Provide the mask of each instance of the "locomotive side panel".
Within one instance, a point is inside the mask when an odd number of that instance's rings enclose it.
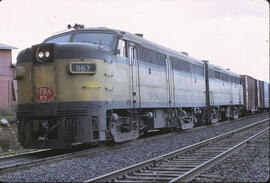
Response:
[[[128,60],[119,57],[119,61],[121,58],[121,62],[116,62],[115,60],[112,64],[108,64],[109,68],[108,70],[103,73],[106,80],[109,81],[107,86],[106,93],[111,93],[112,95],[112,101],[110,102],[112,105],[111,109],[112,108],[120,109],[125,108],[132,108],[132,96],[131,92],[132,92],[130,80],[129,69]]]
[[[241,84],[240,83],[240,78],[237,77],[237,83],[233,83],[232,85],[233,91],[233,104],[236,105],[243,105],[243,88]]]
[[[204,76],[197,74],[191,74],[193,75],[192,80],[192,89],[193,103],[192,107],[204,107],[206,106],[205,95],[205,80]]]
[[[213,73],[209,78],[209,88],[210,102],[212,106],[218,106],[231,104],[232,98],[232,93],[230,83],[229,83],[226,81],[221,80],[221,75],[222,73],[215,71],[216,72],[215,76]]]
[[[223,90],[222,95],[223,95],[223,99],[222,101],[223,105],[227,105],[232,103],[231,92],[231,88],[230,84],[226,81],[222,81]]]
[[[218,81],[219,90],[218,88],[217,91],[218,89],[217,94],[218,95],[220,96],[220,101],[219,99],[218,105],[225,105],[229,104],[230,96],[230,89],[228,83],[227,83],[223,81]]]
[[[141,107],[144,108],[163,108],[168,107],[167,89],[166,72],[166,67],[159,66],[152,64],[140,61],[139,62],[139,77],[140,87]]]
[[[221,87],[222,85],[217,79],[209,78],[209,89],[210,105],[213,106],[217,106],[222,105],[222,87]]]
[[[174,73],[174,83],[175,103],[175,107],[192,107],[193,105],[193,101],[192,103],[193,98],[193,94],[192,75],[191,73],[187,73],[181,72],[175,70]]]
[[[226,82],[211,78],[210,80],[209,78],[210,97],[212,95],[213,97],[211,106],[212,105],[216,106],[227,105],[239,105],[243,104],[242,90],[242,86],[243,85],[230,82]]]

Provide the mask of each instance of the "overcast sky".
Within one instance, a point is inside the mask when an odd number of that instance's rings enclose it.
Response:
[[[17,47],[18,51],[14,51],[14,58],[21,49],[23,49],[39,43],[52,34],[66,29],[67,24],[71,24],[78,23],[83,24],[87,27],[106,27],[118,29],[133,33],[143,33],[146,39],[176,50],[188,52],[190,56],[204,60],[208,60],[213,64],[228,68],[240,74],[247,74],[261,80],[269,81],[269,6],[266,0],[44,0],[2,0],[0,3],[0,43],[11,45]]]

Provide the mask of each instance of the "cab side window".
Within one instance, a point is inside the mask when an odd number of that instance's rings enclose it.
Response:
[[[119,39],[118,41],[118,45],[117,49],[121,52],[119,53],[117,54],[123,57],[127,57],[127,42],[123,40]]]

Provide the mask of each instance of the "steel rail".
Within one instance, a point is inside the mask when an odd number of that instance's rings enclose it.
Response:
[[[242,142],[236,145],[222,153],[209,160],[185,173],[178,177],[170,181],[170,183],[177,182],[186,182],[190,181],[196,176],[202,172],[218,163],[230,155],[243,146],[252,141],[253,141],[264,133],[269,131],[269,127],[265,129],[256,134]]]
[[[90,153],[95,153],[104,151],[108,149],[109,148],[117,148],[128,145],[129,144],[134,144],[141,143],[147,141],[155,140],[157,138],[170,136],[188,132],[192,130],[196,130],[197,129],[195,127],[194,129],[190,129],[185,131],[169,133],[170,134],[164,134],[147,137],[146,139],[139,139],[134,141],[128,142],[124,142],[120,144],[116,144],[112,146],[98,147],[90,149],[74,152],[65,153],[46,157],[33,160],[29,160],[24,162],[20,162],[15,164],[10,164],[2,166],[1,167],[1,162],[6,162],[13,159],[15,160],[21,158],[29,156],[30,158],[33,154],[33,156],[41,154],[41,157],[43,153],[48,153],[54,150],[48,149],[44,149],[20,154],[7,156],[0,157],[0,175],[6,172],[19,170],[20,169],[34,167],[32,166],[38,165],[45,164],[57,161],[68,159],[75,157],[87,155]],[[254,117],[255,116],[245,116],[247,117],[239,118],[234,120],[228,121],[221,123],[220,124],[246,119]],[[218,125],[216,124],[212,124],[208,126],[210,127],[213,125]],[[198,131],[201,127],[197,128]]]
[[[15,159],[17,158],[26,156],[31,155],[43,153],[52,150],[50,149],[43,149],[39,150],[35,150],[23,153],[11,155],[4,156],[0,156],[0,164],[1,166],[1,161],[5,161],[9,159]]]
[[[38,165],[54,162],[62,160],[69,159],[75,157],[86,155],[90,153],[91,152],[93,153],[102,151],[103,149],[107,147],[95,147],[95,148],[84,150],[77,151],[64,153],[60,153],[55,155],[43,157],[44,158],[38,158],[34,160],[30,161],[23,162],[15,164],[5,166],[1,166],[0,164],[0,175],[6,172],[18,170],[20,169],[32,167]],[[42,150],[41,152],[38,153],[42,153]],[[27,155],[29,156],[28,153]]]
[[[23,153],[16,154],[3,156],[0,156],[0,164],[1,166],[1,161],[5,161],[10,159],[14,159],[26,156],[36,155],[44,153],[45,153],[53,150],[51,149],[42,149],[38,150],[35,150]],[[195,128],[185,130],[185,132],[187,132],[200,129],[207,127],[209,127],[224,124],[234,121],[238,121],[240,120],[252,118],[257,116],[258,115],[253,115],[251,116],[246,116],[244,117],[231,120],[229,120],[213,124],[211,124],[207,126],[202,126]],[[269,112],[267,112],[259,114],[262,115],[266,114]],[[165,136],[169,135],[167,134],[163,135]]]
[[[261,120],[252,124],[243,127],[226,133],[220,135],[194,144],[180,149],[161,156],[154,158],[150,160],[139,163],[119,170],[91,179],[85,181],[85,183],[92,182],[121,182],[121,179],[117,179],[119,178],[123,178],[127,177],[134,172],[139,171],[137,170],[147,169],[150,167],[155,167],[159,165],[167,160],[183,154],[187,152],[191,151],[200,147],[206,146],[206,145],[232,135],[246,130],[263,123],[270,120],[269,119],[268,117],[267,119]],[[167,182],[171,180],[166,180],[165,178],[163,179],[159,179]],[[178,176],[173,176],[178,178],[180,174],[179,173]],[[135,181],[129,181],[132,182],[137,182]],[[142,182],[144,181],[140,181],[138,182]]]
[[[44,149],[40,150],[37,150],[23,153],[12,155],[4,156],[0,157],[0,175],[4,169],[5,171],[11,167],[15,167],[16,165],[16,162],[20,162],[18,163],[17,164],[24,164],[21,162],[25,161],[36,158],[39,156],[44,157],[49,156],[49,154],[55,152],[51,149]]]
[[[68,159],[74,157],[82,156],[87,155],[90,153],[102,152],[112,148],[117,148],[121,147],[126,146],[129,144],[134,144],[141,143],[149,141],[154,140],[157,138],[161,138],[170,136],[182,133],[183,132],[174,132],[172,133],[167,133],[159,135],[152,136],[145,138],[134,140],[136,141],[124,142],[122,143],[104,146],[94,148],[81,151],[62,154],[54,155],[49,156],[32,160],[27,160],[28,157],[39,155],[41,156],[45,153],[50,153],[50,151],[54,151],[55,150],[47,149],[40,150],[14,155],[0,157],[0,175],[6,172],[14,171],[25,168],[29,168],[34,166],[52,162]],[[8,163],[8,161],[12,161],[14,158],[14,161],[19,159],[18,163],[16,163],[16,162],[12,164]],[[26,158],[26,161],[23,160],[23,158]]]

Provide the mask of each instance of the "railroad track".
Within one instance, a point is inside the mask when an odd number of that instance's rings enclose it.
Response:
[[[175,135],[177,133],[181,133],[179,132],[174,132],[172,133],[167,133],[154,136],[151,135],[141,139],[138,139],[134,141],[118,143],[119,144],[106,143],[105,146],[101,144],[100,145],[93,148],[88,149],[84,150],[72,150],[62,151],[50,149],[46,149],[29,152],[15,155],[7,156],[0,157],[0,175],[7,172],[16,171],[21,169],[30,168],[39,165],[46,164],[50,163],[67,159],[70,159],[75,157],[87,155],[91,153],[96,153],[103,152],[107,150],[117,149],[118,148],[128,146],[132,144],[140,143],[153,140],[157,138],[163,138],[169,136]]]
[[[53,150],[47,149],[41,149],[43,150],[39,150],[23,153],[14,155],[4,156],[0,157],[0,170],[1,172],[1,168],[7,167],[13,165],[11,164],[16,164],[16,162],[28,161],[26,160],[28,159],[30,161],[36,157],[38,156],[42,156],[50,153]]]
[[[269,182],[269,167],[269,155],[268,157],[269,149],[269,130],[268,133],[263,134],[258,138],[248,144],[240,150],[227,157],[221,162],[197,176],[192,180],[193,183],[208,182]],[[268,147],[268,151],[266,150]]]
[[[209,139],[167,154],[129,167],[92,179],[85,181],[86,183],[89,182],[183,182],[191,180],[202,172],[216,164],[246,144],[257,138],[261,135],[269,131],[269,118],[268,118],[238,129]]]
[[[0,157],[0,175],[8,171],[17,170],[24,168],[30,167],[36,165],[41,164],[46,161],[49,162],[60,158],[64,158],[67,154],[74,153],[71,151],[67,151],[63,150],[63,151],[48,149],[41,149],[43,150],[39,150],[25,153],[15,155],[7,156]]]
[[[199,130],[205,128],[223,124],[225,123],[251,118],[256,116],[249,116],[241,118],[231,121],[226,121],[219,123],[206,126],[203,126],[196,128],[191,129],[184,131],[169,133],[161,134],[154,136],[146,136],[148,137],[129,142],[125,142],[117,144],[108,144],[105,146],[95,147],[90,149],[73,151],[72,150],[68,151],[62,151],[47,149],[30,152],[11,156],[0,157],[0,175],[7,172],[20,170],[21,169],[30,168],[39,165],[46,164],[67,159],[70,159],[75,157],[87,155],[91,153],[97,153],[105,151],[110,149],[115,149],[133,144],[145,142],[153,140],[158,138],[162,138],[171,136],[183,133],[189,133],[190,131]]]

